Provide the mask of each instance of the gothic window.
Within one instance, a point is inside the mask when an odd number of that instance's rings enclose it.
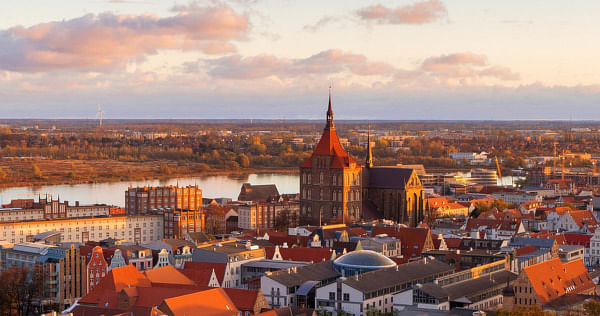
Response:
[[[311,176],[312,176],[309,172],[308,177],[308,184],[311,184]]]
[[[337,185],[337,177],[334,175],[332,176],[333,180],[332,178],[333,185]]]
[[[324,177],[323,172],[320,172],[320,182],[321,184],[324,183]]]
[[[323,200],[323,189],[320,189],[320,195],[319,199],[322,200]]]

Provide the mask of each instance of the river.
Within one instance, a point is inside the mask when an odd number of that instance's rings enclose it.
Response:
[[[79,201],[83,204],[105,203],[112,205],[124,206],[124,194],[129,186],[154,186],[177,185],[184,186],[197,184],[203,191],[203,197],[210,198],[226,197],[236,200],[243,183],[248,182],[254,184],[276,184],[280,193],[299,193],[299,176],[295,174],[273,174],[256,174],[229,176],[223,175],[214,176],[176,178],[164,180],[132,181],[87,184],[35,186],[31,187],[17,187],[0,189],[0,203],[8,203],[13,199],[37,198],[39,193],[43,196],[50,193],[55,199],[68,200],[72,205],[74,201]]]
[[[214,176],[174,178],[165,180],[131,181],[87,184],[34,186],[35,187],[17,187],[0,189],[0,203],[8,203],[13,199],[37,198],[39,194],[43,196],[49,194],[56,198],[72,202],[79,201],[83,204],[105,203],[112,205],[124,206],[124,192],[131,186],[154,186],[177,185],[184,186],[197,184],[203,191],[203,197],[210,198],[228,197],[236,200],[243,183],[248,182],[254,184],[276,184],[280,193],[299,193],[299,176],[295,174],[285,174],[269,173],[267,174],[256,174],[229,176],[223,175]],[[508,186],[518,177],[503,177],[503,183]],[[468,172],[465,176],[469,176]]]

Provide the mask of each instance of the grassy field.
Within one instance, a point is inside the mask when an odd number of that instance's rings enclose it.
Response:
[[[132,181],[178,177],[207,175],[261,173],[271,172],[284,173],[296,173],[298,168],[284,169],[253,169],[219,170],[207,168],[206,164],[196,163],[186,163],[167,161],[135,162],[128,162],[112,160],[41,160],[0,160],[0,187],[30,186],[35,185],[62,184],[92,183],[122,181]]]

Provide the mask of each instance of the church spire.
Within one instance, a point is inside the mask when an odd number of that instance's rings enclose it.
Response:
[[[335,129],[333,118],[332,104],[331,99],[331,84],[329,87],[329,101],[327,114],[326,119],[327,121],[325,129]]]
[[[371,143],[370,134],[370,123],[368,126],[368,130],[367,149],[367,153],[366,162],[365,164],[367,168],[372,168],[373,166],[373,160]]]

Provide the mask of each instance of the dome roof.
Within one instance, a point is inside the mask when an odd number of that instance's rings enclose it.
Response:
[[[334,264],[340,266],[346,267],[361,268],[361,267],[368,268],[386,268],[395,267],[396,263],[392,260],[385,256],[377,252],[369,250],[357,250],[345,254],[338,258],[334,260]]]

